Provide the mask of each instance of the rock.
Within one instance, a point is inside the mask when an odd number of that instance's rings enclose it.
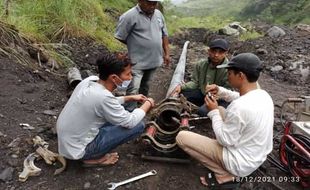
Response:
[[[36,129],[32,126],[26,123],[20,123],[19,126],[26,130],[33,130]]]
[[[4,115],[0,114],[0,118],[4,118]]]
[[[295,28],[299,31],[310,33],[310,25],[304,24],[298,24]]]
[[[267,54],[268,52],[266,49],[260,48],[256,50],[256,53],[259,54]]]
[[[47,63],[47,66],[51,68],[51,70],[59,70],[60,67],[56,60],[50,58]]]
[[[4,135],[0,130],[0,137],[3,137],[1,136],[5,137],[7,135]]]
[[[283,70],[283,66],[277,65],[271,68],[272,73],[273,72],[278,72],[282,70]]]
[[[17,154],[12,154],[11,157],[15,159],[19,157],[18,156]]]
[[[18,137],[12,141],[8,146],[9,148],[13,148],[19,146],[19,145],[21,141],[22,140]]]
[[[57,114],[58,113],[52,110],[46,110],[42,112],[44,113],[43,114],[52,116],[56,116]]]
[[[230,27],[228,26],[226,26],[220,29],[219,30],[219,34],[223,35],[234,36],[239,36],[240,34],[238,30]]]
[[[3,180],[1,181],[6,182],[12,180],[14,169],[15,168],[9,167],[5,169],[1,172],[0,176],[0,180]]]
[[[267,35],[273,38],[277,38],[285,35],[286,34],[284,30],[276,26],[274,26],[267,31]]]
[[[91,183],[90,182],[86,182],[84,185],[84,189],[89,189],[91,185]]]
[[[230,24],[229,23],[229,27],[234,28],[232,29],[237,29],[240,34],[242,34],[248,31],[246,30],[248,29],[246,29],[240,25],[240,22],[234,22]]]

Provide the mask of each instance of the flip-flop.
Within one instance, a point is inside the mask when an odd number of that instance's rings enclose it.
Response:
[[[241,184],[235,181],[226,182],[221,184],[219,184],[213,172],[209,172],[205,177],[205,179],[208,185],[207,187],[212,190],[212,189],[216,190],[220,190],[224,189],[228,190],[229,189],[237,189],[240,185]]]

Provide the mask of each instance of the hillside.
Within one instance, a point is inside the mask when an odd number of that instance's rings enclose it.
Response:
[[[280,23],[285,24],[306,23],[310,23],[310,18],[309,14],[310,10],[310,1],[306,0],[240,0],[220,0],[216,1],[212,0],[191,0],[184,3],[176,5],[174,8],[178,13],[188,16],[197,16],[195,17],[205,16],[216,15],[221,18],[235,18],[241,20],[255,19],[259,19],[264,21]]]

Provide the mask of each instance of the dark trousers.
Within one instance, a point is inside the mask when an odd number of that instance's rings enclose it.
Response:
[[[198,106],[199,106],[198,113],[198,115],[203,117],[207,115],[209,111],[204,103],[204,101],[205,95],[198,89],[193,89],[191,90],[182,90],[182,92],[181,93],[186,97],[188,101]],[[224,107],[226,109],[229,104],[229,103],[223,100],[220,99],[216,101],[218,101],[218,105]]]

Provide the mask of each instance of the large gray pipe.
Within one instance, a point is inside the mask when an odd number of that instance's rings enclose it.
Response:
[[[187,49],[189,42],[190,41],[186,41],[183,47],[182,53],[180,57],[179,61],[174,73],[169,87],[167,92],[166,97],[167,98],[171,96],[174,89],[180,84],[181,84],[184,79],[185,71],[186,59]]]

